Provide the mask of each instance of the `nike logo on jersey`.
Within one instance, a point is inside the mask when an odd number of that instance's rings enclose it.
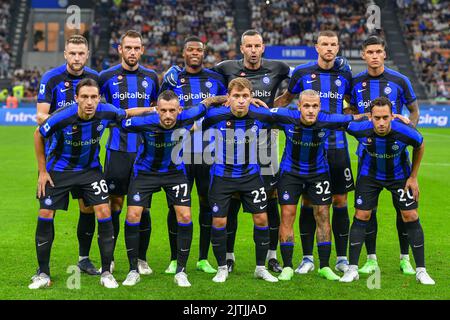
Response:
[[[346,185],[346,188],[350,188],[353,184],[348,184],[350,185]]]
[[[313,83],[314,82],[318,80],[307,80],[307,82],[306,80],[307,84]]]
[[[267,207],[267,205],[263,206],[260,206],[260,209],[263,209]]]
[[[122,83],[122,81],[118,82],[113,82],[113,85],[118,85]]]
[[[288,129],[288,132],[293,133],[301,133],[290,129]]]
[[[330,199],[332,197],[328,197],[326,198],[322,198],[322,201],[326,201]]]
[[[273,186],[278,183],[276,182],[270,182],[270,186]]]
[[[187,84],[180,84],[182,85],[178,85],[175,87],[179,89],[180,88],[181,88]]]
[[[189,199],[181,199],[182,204],[183,203],[189,201]]]
[[[80,131],[73,131],[72,132],[68,132],[65,134],[69,135],[72,135],[79,132]]]
[[[66,89],[61,89],[60,92],[62,93],[70,89],[71,88],[64,88]]]
[[[360,93],[366,90],[366,88],[362,89],[358,89],[358,91],[357,89],[358,93]]]
[[[104,200],[108,198],[110,196],[102,196],[101,199]]]
[[[407,207],[415,203],[415,201],[408,203],[405,204],[406,208]]]

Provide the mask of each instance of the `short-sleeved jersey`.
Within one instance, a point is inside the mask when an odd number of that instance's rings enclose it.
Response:
[[[384,71],[381,75],[374,77],[369,75],[367,70],[356,75],[352,80],[351,99],[350,104],[358,108],[359,113],[364,113],[369,112],[370,102],[376,98],[382,96],[387,97],[392,103],[394,113],[401,114],[404,106],[408,106],[417,99],[410,81],[406,76],[389,68],[385,67]]]
[[[139,107],[150,107],[152,102],[156,102],[159,89],[159,84],[157,75],[154,71],[141,66],[136,71],[129,71],[123,68],[120,63],[100,73],[100,83],[101,92],[104,96],[107,102],[112,104],[118,108],[125,109]],[[106,147],[111,150],[126,152],[137,152],[141,139],[137,134],[127,132],[122,129],[120,125],[112,125],[108,141]]]
[[[352,76],[351,72],[340,72],[333,69],[327,70],[321,68],[316,61],[297,66],[294,70],[289,83],[288,89],[289,93],[297,95],[303,91],[309,89],[317,91],[320,96],[321,106],[321,110],[326,112],[338,114],[343,114],[344,98],[346,95],[350,95]],[[348,145],[345,132],[341,131],[332,131],[329,136],[325,144],[326,149],[338,149],[347,148]]]
[[[198,105],[203,100],[209,97],[214,96],[226,95],[227,91],[227,88],[224,77],[220,74],[204,67],[199,73],[192,74],[183,69],[179,74],[176,86],[173,86],[166,82],[163,82],[161,86],[160,92],[167,90],[171,90],[175,92],[179,98],[180,104],[184,109],[187,109]]]
[[[324,112],[319,112],[317,120],[313,125],[309,126],[303,124],[300,119],[301,115],[300,111],[283,108],[275,108],[271,110],[276,126],[281,127],[285,134],[286,138],[286,143],[282,158],[280,165],[281,172],[287,172],[298,175],[305,176],[315,175],[329,172],[328,162],[326,156],[325,142],[330,134],[330,130],[345,129],[351,120],[353,120],[353,115],[347,115],[331,114]]]
[[[196,120],[204,116],[206,112],[206,107],[200,104],[199,106],[184,110],[178,115],[176,123],[174,127],[170,129],[161,128],[159,116],[156,112],[145,116],[133,117],[126,120],[122,121],[122,128],[127,131],[139,133],[143,136],[143,142],[140,146],[134,166],[134,173],[135,175],[140,171],[155,173],[163,173],[179,171],[184,171],[185,168],[182,159],[182,150],[181,146],[184,137],[187,132],[186,130],[191,128]]]
[[[248,114],[243,117],[236,117],[228,107],[219,107],[209,109],[203,121],[203,130],[213,130],[212,135],[214,135],[216,160],[211,167],[211,175],[233,178],[239,178],[248,175],[260,173],[260,166],[258,163],[258,141],[261,130],[267,128],[272,122],[272,117],[270,112],[266,109],[250,105]]]
[[[262,59],[261,66],[258,70],[251,70],[246,68],[242,59],[240,60],[230,60],[224,61],[215,66],[213,70],[218,72],[224,76],[227,84],[236,77],[244,77],[251,81],[253,88],[253,96],[264,101],[269,106],[273,106],[277,90],[282,82],[289,77],[290,69],[286,63],[279,61]]]
[[[99,143],[102,135],[106,127],[112,122],[119,123],[126,117],[126,112],[111,105],[100,103],[93,118],[89,120],[83,120],[78,117],[78,104],[73,104],[57,110],[40,126],[39,131],[44,138],[48,138],[52,137],[52,147],[50,152],[47,156],[46,165],[47,171],[78,171],[101,167],[99,156],[100,147]]]
[[[420,147],[423,141],[422,135],[414,128],[398,120],[391,121],[391,132],[385,136],[380,136],[375,133],[372,121],[352,122],[348,127],[347,132],[355,137],[359,142],[362,149],[359,164],[360,162],[358,176],[368,176],[380,180],[402,180],[408,178],[411,172],[411,166],[407,146],[411,146],[414,148]]]
[[[67,65],[65,64],[48,71],[42,76],[38,95],[37,99],[38,103],[50,103],[49,115],[58,109],[69,105],[75,103],[76,87],[79,81],[86,78],[90,78],[98,82],[99,78],[98,72],[87,67],[84,67],[82,75],[77,76],[70,74],[67,70]]]

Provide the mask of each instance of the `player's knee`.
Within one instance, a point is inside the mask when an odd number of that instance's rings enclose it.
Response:
[[[268,221],[267,214],[265,213],[262,213],[258,214],[253,214],[253,220],[255,225],[259,227],[263,227],[268,226]]]
[[[212,222],[212,226],[215,228],[222,228],[226,227],[227,222],[227,218],[225,217],[214,217]]]
[[[191,222],[192,219],[191,216],[190,212],[183,212],[178,214],[178,222],[186,224]]]
[[[140,222],[142,212],[142,208],[136,207],[128,207],[126,218],[127,221],[131,223],[136,223]]]
[[[39,217],[43,218],[50,219],[54,217],[54,212],[53,210],[45,209],[40,209],[39,212]]]
[[[98,219],[105,219],[110,217],[111,216],[111,212],[110,208],[108,204],[99,204],[101,205],[94,206],[94,209]]]
[[[355,217],[360,220],[365,221],[369,221],[370,219],[372,210],[356,210]]]
[[[324,206],[316,206],[315,210],[314,211],[314,215],[317,223],[322,225],[327,224],[329,224],[329,207],[326,205],[322,205]]]
[[[340,208],[348,206],[347,205],[347,194],[341,194],[339,195],[333,195],[332,199],[332,203],[334,207]]]
[[[415,221],[419,218],[417,210],[409,210],[405,211],[401,211],[402,218],[404,222],[411,222]]]

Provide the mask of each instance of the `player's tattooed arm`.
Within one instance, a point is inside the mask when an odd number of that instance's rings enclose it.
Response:
[[[223,95],[219,96],[215,96],[209,97],[200,102],[207,107],[213,106],[217,106],[224,105],[227,101],[228,97],[226,95]]]
[[[128,118],[130,117],[143,115],[147,113],[153,112],[157,111],[155,107],[139,107],[137,108],[133,108],[127,109],[125,110],[126,114],[127,119]]]
[[[36,157],[38,165],[38,170],[39,174],[38,181],[38,188],[37,193],[38,197],[45,196],[45,187],[48,182],[54,188],[54,184],[49,174],[46,169],[46,163],[44,150],[45,146],[44,139],[40,133],[38,127],[34,133],[34,140]]]
[[[409,178],[407,179],[404,190],[406,192],[408,192],[408,190],[411,190],[414,200],[417,201],[419,200],[419,187],[417,178],[420,165],[422,159],[424,154],[424,142],[422,142],[422,144],[418,147],[413,149],[413,155],[411,173]]]
[[[410,115],[409,114],[409,119],[415,128],[417,126],[419,119],[420,111],[419,113],[419,108],[417,100],[408,105],[407,107],[409,111]]]
[[[37,103],[37,121],[38,125],[40,125],[49,117],[50,105],[51,104],[44,102],[40,102],[42,103]]]
[[[292,102],[295,97],[295,95],[291,93],[287,90],[285,90],[282,95],[278,96],[274,101],[274,107],[282,107],[286,106],[290,103]]]

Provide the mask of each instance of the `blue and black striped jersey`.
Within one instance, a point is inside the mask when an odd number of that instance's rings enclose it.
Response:
[[[100,83],[101,92],[104,96],[107,102],[112,104],[118,108],[125,109],[139,107],[150,107],[151,103],[156,101],[159,89],[159,84],[157,75],[154,71],[141,66],[136,71],[129,71],[124,69],[120,63],[100,73]],[[127,132],[118,125],[113,125],[110,129],[110,133],[106,148],[113,150],[125,152],[137,152],[141,139],[137,134]]]
[[[302,124],[300,120],[301,115],[300,111],[282,108],[276,108],[271,110],[276,125],[282,128],[286,137],[286,143],[282,158],[280,165],[281,172],[289,172],[298,175],[307,176],[330,172],[326,155],[325,143],[330,135],[331,130],[345,129],[349,123],[353,119],[353,115],[347,115],[331,114],[321,111],[318,115],[317,122],[310,126]]]
[[[175,171],[184,171],[184,164],[182,160],[182,150],[181,145],[187,131],[193,126],[194,122],[205,115],[206,111],[206,106],[200,105],[183,111],[178,115],[176,123],[174,127],[170,129],[166,129],[160,126],[160,119],[158,114],[154,113],[144,116],[132,117],[126,120],[122,121],[122,128],[127,131],[140,133],[143,138],[143,142],[139,147],[137,157],[134,166],[134,174],[136,175],[140,171],[155,173],[165,173]]]
[[[271,112],[266,109],[250,105],[248,114],[241,118],[234,116],[229,107],[219,107],[209,109],[203,121],[203,130],[212,129],[215,140],[215,155],[216,159],[211,168],[211,175],[233,178],[240,178],[247,175],[260,173],[260,166],[258,163],[258,140],[261,129],[267,128],[272,122]]]
[[[370,102],[376,98],[382,96],[389,98],[393,106],[393,113],[401,114],[404,106],[408,106],[416,100],[416,96],[412,87],[411,83],[407,77],[400,73],[386,67],[381,75],[374,77],[369,75],[367,70],[356,75],[352,80],[351,99],[350,104],[358,108],[359,113],[364,113],[369,112]]]
[[[40,87],[37,99],[38,103],[50,103],[50,108],[49,112],[50,114],[58,109],[69,105],[75,103],[76,87],[79,81],[86,78],[91,78],[98,82],[99,78],[99,74],[96,71],[84,66],[84,72],[79,76],[72,75],[67,70],[67,65],[65,64],[48,71],[44,74],[41,80]]]
[[[59,109],[54,113],[40,126],[39,131],[44,138],[53,138],[52,148],[46,159],[46,165],[47,171],[79,171],[98,167],[101,169],[99,158],[100,145],[99,144],[101,137],[106,127],[113,122],[118,123],[126,117],[126,112],[109,104],[104,104],[100,103],[97,107],[95,115],[91,120],[83,120],[78,117],[78,104],[73,104]]]
[[[331,113],[339,114],[343,114],[344,98],[346,95],[350,95],[352,76],[351,72],[340,72],[333,69],[327,70],[320,68],[317,62],[312,62],[297,66],[294,70],[288,86],[288,91],[292,94],[299,94],[303,91],[309,89],[317,91],[320,96],[321,106],[321,110]],[[348,147],[345,131],[331,131],[325,145],[326,149],[340,149]]]
[[[347,132],[355,137],[359,142],[362,150],[359,162],[359,169],[358,176],[368,176],[380,180],[402,180],[408,178],[411,172],[411,166],[407,146],[411,146],[414,148],[420,147],[423,141],[422,135],[414,128],[405,124],[397,119],[391,122],[391,132],[385,136],[379,136],[374,131],[373,123],[371,121],[353,122],[348,126]]]

